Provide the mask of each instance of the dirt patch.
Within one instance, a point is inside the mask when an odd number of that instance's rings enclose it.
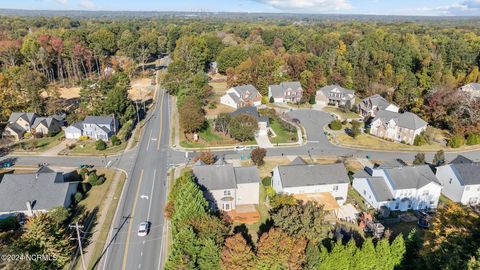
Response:
[[[211,77],[209,84],[212,87],[212,91],[215,93],[220,93],[223,95],[224,93],[228,88],[226,80],[226,76],[219,74],[215,74],[210,76],[210,79]]]
[[[153,93],[154,87],[152,84],[152,80],[149,78],[139,78],[141,79],[136,79],[131,82],[131,88],[129,91],[129,98],[133,100],[146,100],[152,97],[153,97]]]

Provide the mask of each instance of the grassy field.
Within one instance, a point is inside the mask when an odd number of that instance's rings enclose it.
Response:
[[[420,152],[425,151],[436,151],[440,150],[449,151],[460,151],[480,149],[480,145],[472,146],[465,146],[458,148],[453,149],[442,145],[438,143],[433,142],[429,144],[421,146],[417,146],[404,144],[398,142],[394,142],[386,140],[367,134],[362,134],[355,138],[343,133],[337,133],[336,137],[338,141],[341,145],[357,148],[369,149],[380,150],[407,150]]]
[[[357,113],[351,112],[345,113],[344,111],[337,107],[329,106],[325,106],[322,110],[329,113],[333,113],[337,115],[342,119],[345,120],[345,119],[360,118],[360,117]]]
[[[239,145],[252,145],[257,143],[255,141],[239,142],[231,138],[220,133],[214,131],[213,126],[213,121],[209,121],[208,126],[203,131],[199,132],[199,142],[187,141],[183,135],[183,132],[181,132],[181,137],[180,146],[187,148],[199,148],[220,146]]]
[[[100,225],[98,234],[92,256],[91,255],[92,260],[90,261],[88,269],[93,269],[93,265],[96,261],[101,255],[103,251],[105,243],[107,240],[108,235],[120,197],[126,179],[123,172],[118,182],[113,182],[113,175],[115,175],[110,173],[112,178],[107,178],[107,181],[103,185],[94,187],[89,193],[93,191],[94,188],[103,186],[109,181],[108,189],[114,188],[113,198],[108,208],[104,223]],[[97,197],[101,198],[102,200],[98,206],[105,207],[103,203],[105,199],[105,195],[109,190],[98,190],[94,193],[96,193]],[[88,203],[89,207],[93,207],[93,199]],[[96,194],[92,194],[84,200],[86,200]],[[100,192],[104,192],[103,194]]]
[[[35,139],[36,138],[30,139],[26,139],[22,141],[19,142],[13,146],[13,151],[20,152],[40,152],[45,151],[57,145],[63,141],[64,139],[64,134],[65,133],[61,132],[56,135],[52,137],[46,137]]]
[[[270,137],[270,140],[272,144],[280,143],[284,143],[297,142],[298,138],[296,132],[291,132],[282,127],[281,123],[275,119],[271,119],[270,122],[270,126],[276,135],[276,137]]]

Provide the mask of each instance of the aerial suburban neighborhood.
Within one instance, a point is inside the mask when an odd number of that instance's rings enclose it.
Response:
[[[412,1],[364,1],[354,0],[310,1],[185,1],[28,0],[0,2],[0,269],[124,269],[199,269],[204,270],[277,269],[376,269],[395,270],[480,269],[480,4],[478,0]]]

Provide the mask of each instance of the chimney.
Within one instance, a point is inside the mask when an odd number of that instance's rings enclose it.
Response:
[[[26,202],[27,210],[27,216],[31,217],[32,215],[33,217],[33,212],[31,202],[29,201]]]

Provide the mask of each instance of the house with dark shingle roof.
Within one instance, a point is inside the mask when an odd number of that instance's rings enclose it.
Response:
[[[3,136],[10,137],[14,138],[15,140],[19,140],[23,138],[24,134],[28,132],[32,133],[32,126],[36,118],[37,117],[35,113],[13,112],[10,116],[6,127],[3,133]]]
[[[443,187],[442,193],[452,201],[461,203],[465,205],[476,205],[480,204],[480,162],[476,162],[470,161],[469,163],[465,157],[461,162],[457,162],[437,167],[436,175]]]
[[[79,139],[82,135],[95,140],[99,140],[108,141],[112,135],[116,134],[118,130],[119,126],[118,121],[112,116],[87,116],[83,121],[77,122],[70,126],[65,129],[65,137],[68,139]]]
[[[395,211],[406,211],[410,209],[416,210],[436,208],[441,193],[442,187],[438,179],[428,165],[421,165],[417,166],[405,166],[370,169],[355,173],[352,186],[365,200],[373,208],[378,209],[383,206]]]
[[[72,182],[66,180],[62,172],[56,172],[48,168],[42,167],[38,172],[25,174],[4,174],[0,181],[0,218],[3,218],[21,213],[27,216],[32,216],[38,213],[46,212],[55,207],[69,207],[72,202],[72,198],[77,190],[78,181]]]
[[[377,94],[374,95],[366,98],[362,100],[358,106],[359,106],[359,113],[363,118],[375,117],[377,112],[381,110],[383,110],[393,112],[398,112],[399,108],[395,105],[389,102],[384,98],[381,96]]]
[[[283,82],[278,85],[270,85],[268,88],[268,97],[270,100],[273,96],[273,101],[276,103],[287,103],[285,102],[297,103],[301,102],[303,95],[303,89],[299,81],[293,82]]]
[[[331,210],[337,209],[346,202],[348,190],[349,180],[346,169],[343,163],[327,164],[309,164],[301,158],[297,157],[289,165],[279,165],[273,169],[272,184],[274,190],[278,193],[292,194],[299,199],[306,200],[313,200],[325,205],[326,209]]]
[[[37,117],[34,122],[32,126],[32,133],[46,135],[50,133],[57,133],[61,131],[63,124],[63,120],[61,120],[57,117],[53,116],[48,116],[50,117]]]
[[[327,85],[317,90],[316,95],[316,100],[317,104],[323,102],[326,106],[326,104],[336,106],[344,106],[348,104],[351,108],[355,103],[355,95],[354,90],[344,88],[338,85]]]
[[[401,113],[383,110],[379,110],[371,123],[370,134],[379,137],[409,144],[413,144],[415,137],[425,131],[428,125],[429,124],[415,114],[410,112]]]
[[[221,97],[220,103],[236,109],[244,107],[253,106],[260,106],[261,104],[262,97],[258,90],[252,85],[248,83],[248,85],[235,86],[227,90],[226,94]]]
[[[209,203],[211,208],[217,210],[229,211],[234,210],[239,206],[244,205],[254,205],[259,203],[259,190],[260,178],[256,166],[240,167],[235,167],[231,164],[227,164],[223,159],[219,159],[214,165],[205,165],[202,161],[197,161],[193,167],[193,173],[197,182],[204,192],[205,197]]]

